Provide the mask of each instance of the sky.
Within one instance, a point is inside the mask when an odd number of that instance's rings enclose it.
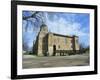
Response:
[[[72,35],[70,36],[74,35],[79,36],[79,43],[84,45],[86,47],[90,45],[89,42],[91,41],[89,40],[90,34],[90,15],[87,13],[76,13],[60,12],[42,12],[43,14],[44,23],[47,25],[49,31],[55,33],[65,35]],[[40,28],[41,22],[40,20],[40,22],[35,20],[35,19],[30,18],[28,22],[25,20],[23,20],[23,42],[27,44],[30,49],[33,45],[33,42],[35,42],[37,34],[38,34]],[[29,11],[23,11],[23,14],[21,15],[25,16],[29,16],[33,13],[35,12]],[[25,31],[26,26],[28,26],[27,29],[27,31]]]

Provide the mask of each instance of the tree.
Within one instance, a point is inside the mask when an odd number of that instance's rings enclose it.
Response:
[[[80,46],[80,50],[84,50],[84,44],[81,43]]]
[[[28,46],[27,43],[23,43],[22,47],[23,45],[23,50],[26,51],[28,50]]]
[[[25,27],[25,30],[26,32],[29,26],[27,25],[30,23],[35,26],[37,27],[44,23],[45,23],[44,12],[34,11],[36,12],[30,11],[29,10],[30,13],[31,14],[27,16],[23,14],[23,18],[22,18],[24,22],[24,19],[27,23]]]
[[[34,11],[23,11],[22,20],[26,22],[26,25],[24,27],[25,32],[27,32],[29,27],[31,26],[29,24],[33,25],[31,27],[33,28],[33,32],[36,32],[38,35],[38,30],[40,29],[40,25],[44,23],[45,23],[44,12]],[[23,38],[23,50],[28,51],[29,47],[28,46],[28,42],[24,40],[24,36]],[[30,15],[25,15],[25,14],[29,14]]]
[[[89,52],[89,46],[85,46],[82,42],[80,45],[80,51],[83,53]]]

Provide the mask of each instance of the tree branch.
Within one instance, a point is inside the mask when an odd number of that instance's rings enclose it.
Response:
[[[26,20],[30,18],[34,18],[35,17],[37,13],[38,13],[40,12],[36,12],[31,15],[32,16],[23,17],[23,20]]]

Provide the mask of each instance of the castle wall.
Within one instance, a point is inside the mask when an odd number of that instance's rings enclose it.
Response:
[[[47,51],[47,41],[46,36],[48,32],[48,30],[46,26],[47,25],[42,25],[39,33],[38,40],[38,54],[37,52],[38,56],[45,56]]]
[[[40,30],[39,34],[36,41],[36,45],[34,46],[36,46],[35,50],[36,48],[35,54],[36,52],[38,56],[50,56],[54,55],[55,51],[58,50],[58,51],[62,50],[63,51],[72,50],[76,51],[74,50],[79,50],[79,48],[78,37],[76,36],[66,36],[52,33],[48,33],[48,30],[46,26],[44,25],[43,24]]]
[[[53,35],[52,33],[48,35],[49,36],[48,39],[48,50],[50,55],[53,55],[53,46],[57,47],[56,48],[56,50],[73,50],[72,44],[73,46],[72,39],[71,37],[66,37]]]
[[[78,37],[75,37],[75,50],[79,50],[79,46]]]
[[[53,34],[51,33],[49,34],[48,35],[48,50],[49,56],[52,56],[53,54],[53,47],[54,41]]]
[[[73,38],[69,38],[60,36],[54,36],[54,45],[56,45],[56,49],[59,50],[72,50],[71,44],[72,46],[71,39]]]

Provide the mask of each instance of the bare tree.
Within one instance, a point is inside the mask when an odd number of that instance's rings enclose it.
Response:
[[[81,43],[80,46],[80,50],[83,50],[84,48],[84,44]]]
[[[23,50],[26,51],[28,50],[28,46],[26,42],[25,44],[23,41],[23,45],[21,46],[23,46]]]
[[[41,24],[45,23],[45,20],[44,20],[45,18],[44,18],[44,12],[40,12],[40,11],[28,11],[30,13],[30,15],[25,15],[24,14],[22,15],[22,20],[26,22],[26,25],[25,24],[23,28],[24,28],[25,32],[27,32],[29,27],[30,28],[30,25],[29,24],[33,25],[31,27],[33,29],[33,32],[36,32],[38,34],[38,30],[40,29],[40,26]],[[24,41],[23,41],[23,50],[27,51],[28,50],[28,43]],[[26,11],[27,12],[27,11]],[[24,40],[24,39],[23,40]]]
[[[24,16],[24,14],[22,19],[26,21],[26,23],[27,23],[25,27],[25,30],[26,32],[29,26],[29,22],[30,23],[35,26],[38,27],[39,26],[44,23],[45,19],[44,21],[45,17],[44,19],[44,12],[35,11],[37,12],[30,11],[31,15],[29,16]],[[38,25],[39,23],[40,25]],[[34,28],[33,27],[33,29],[34,29]]]

